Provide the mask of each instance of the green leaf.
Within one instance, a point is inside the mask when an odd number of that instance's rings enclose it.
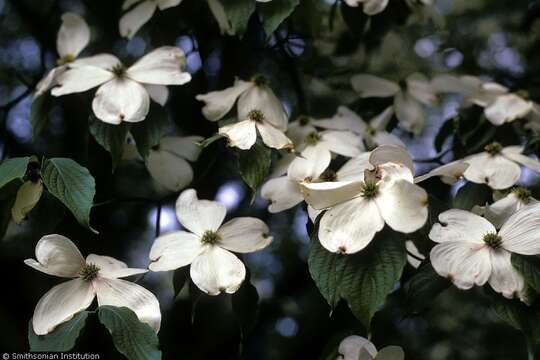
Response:
[[[534,344],[540,340],[540,309],[538,304],[531,306],[529,306],[516,299],[509,300],[504,298],[499,295],[493,295],[494,301],[492,306],[497,315],[513,327],[523,332],[528,341]]]
[[[364,250],[352,255],[342,255],[329,252],[319,242],[316,229],[312,235],[308,261],[310,274],[322,294],[333,310],[341,299],[345,300],[356,317],[357,317],[367,329],[374,314],[384,302],[388,294],[393,290],[395,285],[401,276],[403,268],[406,263],[405,241],[402,235],[392,231],[387,228],[378,234]]]
[[[228,0],[222,2],[226,15],[233,29],[235,34],[241,38],[244,34],[248,26],[249,21],[256,8],[255,0]]]
[[[470,210],[476,205],[483,206],[492,199],[492,191],[487,185],[468,182],[463,186],[459,189],[453,201],[453,208],[465,210]]]
[[[75,345],[80,334],[84,327],[85,327],[89,312],[87,311],[82,311],[74,315],[72,319],[58,326],[53,332],[46,335],[36,335],[33,330],[32,321],[29,322],[28,333],[28,338],[31,352],[66,352],[71,350]]]
[[[250,282],[249,276],[247,276],[242,285],[236,293],[232,295],[232,308],[235,315],[239,322],[240,326],[242,340],[244,341],[249,334],[251,333],[257,322],[259,311],[258,305],[259,297],[257,290]]]
[[[437,274],[429,262],[424,262],[417,270],[417,271],[405,284],[403,288],[405,295],[405,300],[408,311],[415,313],[421,312],[432,304],[433,300],[442,292],[451,286],[451,282],[447,279],[442,277]]]
[[[257,188],[262,182],[267,174],[271,164],[271,150],[258,141],[250,150],[238,150],[238,159],[240,175],[246,184],[250,187],[253,192],[255,192]]]
[[[216,133],[216,134],[210,137],[203,140],[199,143],[199,145],[201,148],[205,148],[207,147],[216,141],[223,138],[226,138],[226,136],[222,134]]]
[[[40,134],[49,121],[50,116],[49,116],[52,104],[52,94],[46,93],[41,95],[34,98],[31,105],[30,116],[30,122],[32,126],[32,140],[34,141]]]
[[[121,160],[126,139],[129,128],[129,124],[112,125],[103,122],[91,115],[89,122],[89,128],[90,132],[98,143],[111,154],[113,171]]]
[[[528,256],[512,253],[511,260],[513,265],[521,274],[528,285],[538,293],[540,293],[540,258],[536,256]]]
[[[66,158],[54,158],[45,160],[42,172],[42,179],[49,192],[61,201],[73,214],[80,224],[90,228],[89,218],[95,192],[95,180],[87,169],[81,166],[73,160]]]
[[[30,157],[22,157],[18,158],[11,158],[3,161],[0,165],[0,188],[4,187],[7,184],[13,180],[18,179],[22,179],[26,172]]]
[[[161,106],[152,103],[149,114],[145,120],[139,123],[133,124],[130,129],[131,133],[135,140],[137,148],[140,154],[145,158],[147,157],[151,148],[159,144],[161,139],[169,129],[170,123],[167,112]]]
[[[292,14],[295,8],[299,5],[300,1],[298,0],[275,0],[265,3],[260,3],[258,7],[258,11],[262,17],[263,27],[266,34],[268,38],[269,38],[284,20]]]
[[[140,322],[135,313],[131,310],[125,307],[116,307],[107,305],[98,307],[98,316],[100,321],[108,330],[111,334],[116,349],[130,360],[148,360],[161,359],[161,352],[159,349],[159,343],[157,335],[148,324]]]
[[[389,346],[380,350],[377,354],[374,360],[404,360],[405,356],[404,352],[402,348],[398,346]]]

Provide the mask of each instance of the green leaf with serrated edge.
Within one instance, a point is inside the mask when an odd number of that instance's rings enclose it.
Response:
[[[346,255],[332,253],[326,250],[319,242],[316,229],[312,234],[308,261],[310,274],[320,291],[331,307],[335,308],[340,299],[345,300],[353,313],[362,323],[368,329],[371,319],[376,311],[383,305],[387,295],[393,290],[395,285],[401,276],[404,267],[406,263],[406,254],[404,237],[388,228],[378,233],[367,247],[356,254]]]
[[[442,292],[451,286],[450,280],[442,277],[437,274],[430,263],[425,261],[419,267],[414,275],[404,284],[403,289],[405,296],[406,307],[409,312],[414,313],[420,312],[430,306],[435,298]]]
[[[131,125],[130,131],[134,138],[138,152],[145,158],[148,156],[151,148],[159,144],[160,140],[168,131],[171,125],[166,110],[157,104],[152,103],[149,114],[144,121],[137,123]]]
[[[217,134],[214,135],[206,139],[202,140],[199,144],[199,145],[201,148],[205,148],[207,147],[216,141],[226,137],[225,135],[217,133]]]
[[[516,329],[520,330],[531,343],[536,343],[540,341],[540,308],[538,302],[530,306],[527,305],[516,299],[512,299],[512,300],[504,298],[498,294],[492,294],[493,303],[492,307],[500,318]]]
[[[251,0],[228,0],[222,2],[227,18],[229,21],[235,34],[241,38],[244,34],[248,26],[249,21],[256,8],[255,1]]]
[[[526,283],[533,289],[538,293],[540,293],[540,258],[537,256],[529,256],[512,253],[511,258],[512,265],[514,266],[523,277]]]
[[[18,158],[10,158],[3,161],[0,165],[0,188],[1,188],[13,180],[18,179],[22,179],[26,172],[30,157],[20,157]]]
[[[40,134],[49,121],[50,116],[50,112],[52,104],[52,96],[48,92],[39,96],[35,97],[32,101],[29,120],[32,126],[32,140],[34,141]]]
[[[476,205],[480,206],[484,206],[488,202],[492,201],[492,191],[487,185],[468,182],[458,190],[454,199],[453,200],[453,208],[455,208],[469,211]]]
[[[256,142],[250,150],[238,150],[238,161],[240,174],[245,183],[250,187],[253,192],[255,192],[257,188],[262,182],[267,174],[271,164],[271,150],[260,142]]]
[[[241,335],[243,342],[254,328],[256,324],[259,312],[258,304],[259,296],[255,287],[251,284],[249,274],[237,292],[232,295],[231,303],[233,311],[240,325]]]
[[[99,144],[111,154],[113,171],[121,160],[128,132],[131,125],[124,123],[117,125],[112,125],[103,122],[93,116],[91,116],[89,120],[89,130],[98,144]]]
[[[260,3],[258,6],[258,11],[261,16],[264,30],[268,38],[269,38],[284,20],[292,14],[295,8],[299,5],[300,1],[298,0],[275,0],[265,3]]]
[[[46,335],[38,335],[34,333],[32,321],[29,322],[28,333],[28,339],[30,347],[30,351],[35,352],[66,352],[71,350],[76,344],[77,340],[86,324],[89,312],[87,311],[81,311],[73,316],[71,320],[61,324],[52,332]]]
[[[159,343],[157,335],[148,324],[140,322],[135,313],[131,310],[125,307],[117,307],[105,305],[98,308],[98,314],[99,320],[108,330],[111,334],[113,342],[117,350],[124,355],[130,360],[154,360],[161,359],[162,355],[159,349]]]
[[[89,218],[95,192],[95,180],[87,169],[71,159],[65,158],[54,158],[45,160],[41,175],[48,191],[62,202],[73,214],[80,224],[90,228]]]

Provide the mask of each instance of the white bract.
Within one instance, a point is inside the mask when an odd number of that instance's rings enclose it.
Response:
[[[139,2],[135,7],[124,14],[119,21],[119,30],[122,37],[132,38],[135,34],[145,23],[149,21],[158,8],[162,11],[172,7],[178,6],[183,0],[144,0],[140,2],[137,0],[124,0],[122,7],[122,10],[126,10],[138,2]]]
[[[49,71],[39,82],[36,86],[36,96],[40,96],[51,88],[56,85],[58,76],[67,70],[67,64],[75,62],[77,57],[87,45],[90,39],[90,30],[84,19],[77,15],[72,13],[64,13],[62,16],[62,23],[57,36],[56,45],[59,58],[57,61],[58,66]]]
[[[338,348],[338,352],[339,354],[336,360],[404,360],[404,352],[399,346],[389,346],[382,349],[378,352],[374,344],[367,339],[356,335],[351,335],[342,340]]]
[[[231,251],[242,253],[250,253],[261,249],[269,245],[272,240],[268,228],[264,222],[256,218],[248,217],[235,218],[222,225],[227,210],[224,205],[217,202],[205,200],[198,200],[195,190],[189,189],[182,192],[176,203],[176,213],[179,221],[187,231],[177,231],[158,237],[152,247],[149,255],[151,262],[149,268],[153,271],[169,271],[191,264],[190,271],[191,279],[199,289],[211,295],[217,295],[223,292],[233,293],[238,290],[246,276],[246,270],[244,265]]]
[[[129,308],[136,314],[140,321],[149,324],[156,332],[160,329],[161,316],[159,303],[156,297],[149,291],[137,284],[120,279],[124,277],[145,273],[147,269],[128,268],[126,264],[111,257],[91,254],[84,259],[75,244],[65,237],[60,235],[53,234],[45,236],[38,241],[35,251],[36,259],[25,259],[25,264],[35,269],[50,275],[73,279],[55,286],[42,297],[36,306],[32,320],[34,332],[38,335],[45,335],[54,330],[56,326],[69,320],[77,313],[89,307],[97,295],[98,306],[107,305]]]
[[[485,217],[487,219],[498,229],[502,226],[505,221],[512,215],[526,206],[537,203],[539,201],[532,197],[530,191],[521,187],[514,187],[507,195],[491,204],[486,206],[473,209],[474,212]]]
[[[181,85],[191,81],[190,73],[182,72],[186,61],[183,51],[175,47],[165,46],[156,49],[143,57],[127,69],[114,55],[102,54],[79,60],[68,65],[69,69],[57,77],[57,85],[50,91],[54,96],[58,96],[86,91],[99,86],[93,100],[92,106],[95,116],[106,123],[117,124],[124,122],[138,122],[144,120],[149,110],[151,96],[157,102],[162,104],[166,98],[167,90],[163,85]]]
[[[280,149],[292,147],[292,141],[283,133],[287,130],[288,117],[281,103],[266,83],[265,79],[260,76],[256,76],[250,81],[236,80],[234,86],[220,91],[214,91],[196,96],[197,100],[204,101],[205,105],[202,110],[204,116],[211,121],[221,120],[233,107],[236,102],[238,122],[233,124],[220,127],[219,133],[228,138],[229,145],[244,150],[250,149],[255,144],[258,131],[265,145],[272,148]]]
[[[422,227],[427,218],[428,197],[424,189],[414,184],[412,164],[412,160],[406,150],[399,146],[385,145],[373,150],[369,158],[369,162],[358,169],[361,173],[356,180],[315,183],[306,183],[302,185],[306,202],[317,210],[328,209],[321,217],[318,234],[321,244],[328,250],[332,252],[349,254],[357,252],[365,248],[371,241],[377,232],[381,231],[386,223],[394,230],[405,233],[411,233]]]
[[[370,74],[356,74],[351,79],[352,88],[363,98],[376,97],[394,97],[394,102],[393,107],[400,126],[407,131],[411,132],[416,135],[420,134],[424,127],[426,120],[426,116],[422,105],[432,106],[437,104],[438,100],[436,91],[429,81],[419,74],[412,74],[398,84],[392,81],[386,80]]]
[[[363,12],[367,15],[375,15],[385,10],[390,0],[345,0],[345,2],[348,6],[355,7],[362,5]]]
[[[407,253],[407,261],[412,267],[417,268],[419,267],[423,260],[425,260],[425,256],[422,254],[420,252],[412,240],[409,240],[405,242]]]
[[[540,254],[540,239],[538,230],[540,226],[540,203],[525,207],[506,220],[498,232],[493,224],[484,218],[470,212],[454,209],[443,212],[439,216],[440,224],[434,224],[429,234],[430,239],[438,243],[430,252],[430,259],[434,268],[439,275],[450,278],[459,289],[469,289],[476,285],[481,286],[488,282],[495,291],[508,298],[516,296],[524,298],[523,290],[524,284],[522,276],[516,271],[511,262],[511,254],[534,255]]]
[[[441,166],[436,168],[421,176],[415,177],[414,182],[418,183],[428,179],[432,177],[439,177],[443,183],[451,185],[453,184],[463,177],[464,173],[470,165],[466,162],[461,160],[457,160]]]
[[[469,166],[462,175],[471,182],[482,184],[486,184],[493,189],[505,189],[511,187],[519,180],[521,173],[520,164],[540,174],[540,162],[522,154],[523,146],[513,146],[503,147],[498,143],[494,142],[485,147],[485,152],[471,155],[463,159]]]

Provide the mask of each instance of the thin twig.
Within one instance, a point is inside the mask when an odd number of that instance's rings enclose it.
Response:
[[[409,256],[410,256],[415,259],[420,261],[424,261],[426,259],[421,258],[418,256],[414,254],[407,250],[408,257]]]

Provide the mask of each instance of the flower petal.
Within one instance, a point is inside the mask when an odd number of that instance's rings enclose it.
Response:
[[[193,162],[197,160],[199,156],[201,151],[201,147],[198,143],[204,139],[203,137],[199,136],[188,136],[184,137],[172,136],[166,136],[161,139],[159,145],[161,150],[165,150],[172,153],[182,157],[188,160]]]
[[[392,106],[389,106],[383,111],[377,115],[369,121],[370,126],[378,132],[385,131],[391,119],[394,114],[394,110]]]
[[[434,169],[423,175],[416,177],[414,180],[415,183],[419,183],[432,177],[440,177],[442,182],[449,184],[453,184],[462,177],[464,172],[469,166],[469,164],[461,160],[457,160],[441,166]]]
[[[248,113],[253,110],[260,110],[264,115],[264,120],[280,130],[285,131],[287,130],[288,117],[281,102],[270,88],[265,85],[251,87],[241,94],[238,100],[238,119],[243,120],[248,119]]]
[[[491,273],[491,268],[490,251],[487,247],[469,242],[457,241],[449,241],[435,246],[430,253],[430,259],[434,269],[440,276],[449,278],[458,288],[465,290],[472,288],[475,285],[482,286],[487,282]]]
[[[195,189],[187,189],[181,193],[176,203],[176,212],[179,222],[186,228],[197,235],[202,236],[204,232],[209,230],[213,231],[217,231],[221,224],[222,224],[226,214],[226,209],[224,205],[218,202],[206,200],[198,200]]]
[[[363,8],[363,12],[367,15],[372,16],[377,14],[383,11],[387,7],[389,0],[365,0],[364,3]]]
[[[173,7],[177,6],[183,1],[181,0],[158,0],[157,2],[160,10],[164,10]]]
[[[165,105],[167,101],[169,96],[169,92],[167,87],[163,85],[156,85],[146,84],[144,86],[149,95],[151,99],[162,106],[164,106]]]
[[[375,202],[362,197],[358,197],[331,208],[323,214],[319,224],[319,230],[318,234],[319,240],[324,247],[331,252],[349,254],[355,253],[366,247],[371,241],[376,233],[384,228],[384,221]]]
[[[33,316],[32,321],[34,332],[38,335],[45,335],[53,331],[55,327],[71,319],[74,315],[90,306],[95,296],[94,290],[91,283],[80,279],[74,279],[55,286],[50,290],[41,298],[36,306]]]
[[[261,188],[261,196],[265,199],[269,200],[268,211],[272,213],[276,213],[293,207],[302,202],[304,198],[300,189],[300,185],[286,176],[281,176],[283,177],[274,178],[267,181]]]
[[[142,26],[147,22],[148,22],[156,10],[157,6],[156,1],[143,1],[132,9],[124,14],[121,18],[119,22],[119,31],[121,36],[127,38],[131,39]]]
[[[407,93],[401,91],[396,94],[394,101],[394,107],[397,119],[399,120],[399,125],[405,130],[417,135],[421,133],[425,125],[426,117],[421,104],[414,98]]]
[[[59,66],[52,69],[38,82],[35,88],[35,97],[41,96],[46,92],[53,87],[57,85],[58,77],[64,72],[68,70],[68,66],[62,65],[64,66]]]
[[[83,66],[69,67],[71,68],[56,77],[56,86],[51,90],[51,94],[55,96],[59,96],[74,93],[84,92],[98,86],[111,80],[115,77],[112,72],[93,66],[81,65]]]
[[[78,67],[91,66],[99,68],[105,70],[111,71],[114,67],[122,65],[119,59],[115,56],[110,54],[103,53],[95,55],[78,59],[72,62],[68,65],[70,69]]]
[[[376,146],[387,145],[391,145],[400,146],[405,148],[406,147],[402,140],[398,137],[392,134],[385,131],[377,131],[372,137],[372,141],[375,147]]]
[[[219,242],[219,246],[228,250],[240,253],[247,253],[256,251],[264,248],[272,242],[273,237],[269,235],[269,228],[263,221],[257,218],[249,217],[239,217],[231,220],[222,225],[218,231],[218,234],[222,237]]]
[[[524,288],[524,279],[514,267],[511,262],[511,253],[503,249],[500,249],[495,251],[490,251],[492,270],[488,281],[491,286],[496,292],[500,293],[505,297],[510,299],[516,296],[520,298]]]
[[[148,268],[153,271],[167,271],[176,269],[191,264],[198,255],[205,249],[198,236],[184,231],[176,231],[161,236],[156,239],[150,251],[149,257],[151,262]]]
[[[196,99],[205,103],[202,112],[206,119],[212,121],[216,121],[222,118],[231,110],[239,96],[250,88],[254,86],[253,82],[249,82],[240,80],[236,80],[234,86],[225,89],[220,91],[213,91],[206,94],[201,94],[196,96]]]
[[[503,156],[520,164],[540,174],[540,161],[533,159],[526,155],[522,154],[523,148],[520,146],[512,146],[510,147],[503,148],[502,152]]]
[[[90,39],[90,30],[84,19],[77,15],[69,12],[62,15],[62,24],[59,30],[56,43],[58,52],[61,58],[67,55],[74,57],[77,57],[80,53],[87,45]]]
[[[400,180],[392,182],[390,186],[380,186],[379,191],[379,195],[375,197],[375,202],[385,222],[394,230],[406,233],[410,233],[419,229],[425,224],[428,214],[428,195],[424,189],[405,180]]]
[[[343,356],[342,360],[373,360],[377,354],[377,351],[373,343],[366,339],[362,337],[355,335],[351,335],[342,340],[339,345],[338,349],[338,353]]]
[[[152,51],[141,58],[133,65],[127,69],[126,74],[129,78],[141,83],[163,85],[181,85],[191,81],[191,75],[187,72],[182,72],[186,64],[186,58],[184,52],[179,48],[171,46],[163,46]]]
[[[351,84],[353,88],[362,98],[375,97],[387,97],[394,96],[399,90],[399,85],[391,81],[384,79],[368,74],[358,74],[351,77]]]
[[[110,278],[128,277],[129,276],[146,273],[149,270],[138,268],[128,268],[127,264],[112,257],[93,254],[89,254],[86,259],[86,264],[92,264],[96,265],[99,269],[99,276]]]
[[[372,151],[370,156],[369,161],[373,166],[379,166],[388,163],[401,164],[408,168],[413,175],[414,173],[414,167],[412,159],[407,151],[404,147],[393,145],[381,145]]]
[[[97,296],[99,306],[109,305],[119,307],[127,307],[135,313],[140,321],[148,324],[154,331],[158,332],[160,327],[161,319],[160,305],[155,295],[140,285],[121,279],[113,279],[98,277],[93,283]]]
[[[25,260],[25,264],[29,265],[35,269],[51,275],[62,277],[74,277],[78,276],[79,272],[85,261],[75,244],[70,240],[62,235],[52,234],[43,237],[36,243],[35,253],[37,261],[33,259],[29,259]]]
[[[369,170],[374,169],[369,160],[371,153],[367,152],[356,157],[349,159],[337,172],[337,181],[363,181],[364,177],[364,172],[369,169]]]
[[[352,132],[348,131],[341,131],[327,130],[320,133],[321,137],[320,141],[324,143],[328,148],[328,149],[334,153],[348,157],[354,157],[360,155],[364,149],[362,138]]]
[[[435,223],[432,227],[428,237],[433,241],[438,243],[451,242],[470,242],[482,245],[484,244],[483,239],[484,235],[491,233],[496,233],[495,227],[487,220],[477,215],[467,211],[456,209],[450,209],[439,214],[438,219],[441,224]]]
[[[540,228],[540,203],[535,203],[535,204],[527,206],[515,213],[504,223],[499,232],[499,234],[503,240],[503,247],[509,251],[524,255],[535,255],[540,254],[540,232],[538,231]]]
[[[517,196],[511,191],[509,194],[489,205],[484,208],[484,212],[483,216],[491,222],[496,228],[500,228],[508,218],[521,208],[525,206]]]
[[[190,269],[190,276],[195,285],[204,292],[210,295],[217,295],[223,292],[229,293],[233,293],[238,290],[245,278],[246,274],[246,270],[244,265],[235,255],[228,251],[217,246],[211,246],[194,260]]]
[[[425,256],[419,252],[419,251],[415,244],[412,240],[407,240],[405,244],[406,245],[407,255],[407,260],[410,265],[416,269],[418,268],[423,260],[425,260]]]
[[[486,153],[479,153],[465,158],[464,161],[470,165],[463,174],[466,179],[475,183],[486,184],[493,189],[505,189],[510,187],[516,183],[519,179],[521,172],[519,165],[503,156],[497,155],[493,156]]]
[[[360,196],[362,190],[364,186],[363,181],[359,180],[355,181],[342,181],[332,182],[310,183],[302,183],[302,191],[306,202],[314,208],[318,210],[328,208]]]
[[[283,131],[279,130],[269,123],[264,121],[260,123],[256,123],[257,130],[258,130],[264,144],[271,148],[279,149],[292,148],[293,144],[291,140],[285,135]]]
[[[517,119],[525,117],[532,109],[532,102],[524,100],[524,99],[514,94],[505,94],[498,97],[484,109],[484,114],[491,123],[495,125],[501,125],[504,123],[513,121]]]
[[[193,171],[189,163],[181,157],[175,154],[162,150],[154,151],[153,149],[146,160],[146,166],[153,179],[160,185],[169,191],[176,192],[184,188],[190,184],[193,179]]]
[[[359,115],[354,112],[346,106],[339,106],[336,113],[332,118],[328,119],[323,119],[315,120],[311,123],[317,127],[328,129],[344,131],[351,131],[357,134],[361,135],[365,133],[366,128],[366,124]]]
[[[432,106],[436,104],[438,101],[435,89],[425,77],[420,74],[416,73],[407,77],[406,81],[407,85],[407,90],[408,94],[424,105]]]
[[[127,122],[138,122],[144,120],[149,111],[150,101],[149,96],[145,88],[138,83],[126,78],[124,79],[115,79],[104,84],[97,91],[92,103],[93,111],[97,118],[107,123],[114,124],[119,124],[124,121]]]
[[[233,124],[224,126],[220,128],[218,132],[228,138],[228,145],[232,147],[236,147],[243,150],[247,150],[251,148],[255,143],[257,138],[256,127],[255,122],[251,120],[246,120]]]

